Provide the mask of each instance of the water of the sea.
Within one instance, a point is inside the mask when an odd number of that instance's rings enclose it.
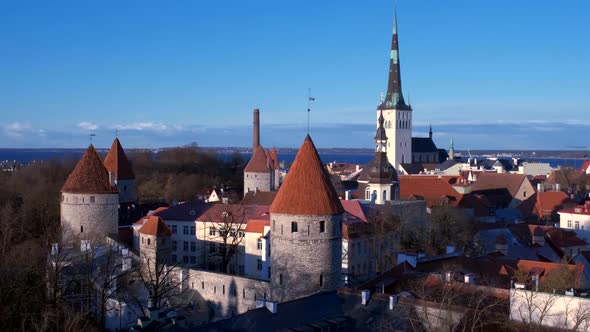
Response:
[[[11,160],[15,160],[22,163],[29,163],[35,160],[68,159],[79,159],[85,151],[83,149],[61,150],[58,149],[54,150],[42,149],[44,150],[28,149],[0,149],[0,161]],[[364,165],[373,158],[374,154],[341,154],[319,153],[323,163],[336,162],[358,164]],[[578,159],[538,158],[536,159],[528,159],[528,161],[533,162],[549,163],[553,167],[561,166],[577,168],[582,167],[583,159]],[[296,153],[279,153],[279,160],[289,164],[294,160]],[[251,156],[248,152],[241,155],[246,160]],[[220,158],[226,158],[230,154],[220,154]]]

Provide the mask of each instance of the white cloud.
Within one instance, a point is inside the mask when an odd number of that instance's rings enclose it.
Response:
[[[31,126],[32,125],[24,123],[16,122],[12,122],[14,123],[10,123],[2,125],[2,130],[4,135],[11,137],[19,138],[24,136],[25,133],[31,133],[35,131]]]
[[[114,125],[112,129],[125,130],[130,130],[141,131],[145,130],[154,131],[163,131],[170,130],[170,127],[162,123],[158,122],[137,122],[139,123],[134,123],[123,125]],[[177,130],[178,130],[179,126],[175,126],[171,128]]]
[[[84,121],[79,123],[78,122],[77,126],[82,129],[85,130],[93,131],[98,129],[98,125],[95,124],[90,122]]]

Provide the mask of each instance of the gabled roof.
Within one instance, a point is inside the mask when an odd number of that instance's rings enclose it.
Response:
[[[506,188],[513,198],[516,195],[519,189],[524,181],[528,181],[526,175],[520,174],[492,173],[490,172],[484,172],[479,175],[477,181],[473,184],[472,188],[472,192],[494,189],[501,189]]]
[[[402,200],[413,199],[419,197],[424,199],[430,207],[440,205],[440,203],[448,199],[449,205],[452,206],[456,206],[462,200],[462,195],[455,190],[446,178],[437,176],[408,175],[404,176],[399,176],[400,186],[400,197]]]
[[[415,153],[429,153],[434,152],[438,153],[438,149],[432,139],[428,137],[412,137],[412,152]]]
[[[181,203],[170,207],[164,210],[153,213],[166,221],[194,221],[202,215],[210,208],[216,205],[207,203],[197,200],[189,202]]]
[[[94,147],[90,145],[85,153],[77,164],[72,172],[67,179],[60,192],[68,193],[87,194],[96,194],[117,193],[118,191],[116,187],[111,186],[107,169],[104,167],[101,159]]]
[[[109,151],[104,160],[104,166],[109,172],[113,172],[117,180],[130,180],[135,179],[135,175],[127,158],[123,148],[118,139],[119,138],[115,138]]]
[[[307,135],[272,205],[270,209],[271,213],[289,214],[298,215],[331,215],[343,213],[344,210],[328,174],[322,162],[310,136]]]
[[[226,219],[236,224],[241,224],[246,225],[249,220],[270,220],[269,206],[242,205],[238,204],[216,204],[199,217],[196,221],[203,222],[224,222],[224,213],[230,213],[233,215],[232,219]]]
[[[144,224],[139,230],[139,233],[147,235],[158,236],[171,236],[172,232],[163,220],[159,216],[152,215],[148,219]]]
[[[247,192],[241,202],[242,205],[257,205],[270,206],[274,200],[276,196],[277,192],[249,191],[251,192]]]
[[[243,172],[264,173],[269,173],[271,169],[270,166],[266,151],[264,149],[261,145],[259,145],[253,149],[252,157],[246,166]]]

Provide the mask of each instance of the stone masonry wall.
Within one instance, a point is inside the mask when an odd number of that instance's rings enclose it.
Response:
[[[271,265],[272,301],[282,302],[305,297],[321,291],[327,291],[334,290],[341,286],[342,247],[342,215],[310,216],[300,216],[280,214],[271,214]],[[321,220],[325,221],[325,231],[320,233],[320,224]],[[297,222],[297,232],[292,232],[292,222]]]
[[[119,190],[119,200],[121,203],[125,203],[134,202],[135,200],[135,193],[134,180],[117,180],[116,185]]]
[[[91,239],[96,237],[102,238],[110,233],[116,233],[118,229],[118,207],[119,201],[118,194],[77,194],[63,193],[61,205],[61,223],[63,231],[64,240],[68,241],[72,239],[81,238]]]
[[[225,274],[192,269],[187,269],[182,273],[187,273],[185,286],[192,290],[196,291],[200,296],[215,313],[213,320],[225,318],[251,310],[256,308],[256,300],[270,299],[270,283],[266,281]]]
[[[244,172],[244,194],[250,191],[256,191],[257,187],[259,191],[270,192],[271,190],[271,175],[270,170],[268,173],[264,173]]]

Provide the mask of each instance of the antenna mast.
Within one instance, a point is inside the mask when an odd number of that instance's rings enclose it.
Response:
[[[311,97],[311,90],[312,89],[308,88],[308,105],[307,114],[308,112],[307,121],[307,134],[309,134],[310,128],[310,115],[311,105],[311,101],[315,101],[315,97]]]

